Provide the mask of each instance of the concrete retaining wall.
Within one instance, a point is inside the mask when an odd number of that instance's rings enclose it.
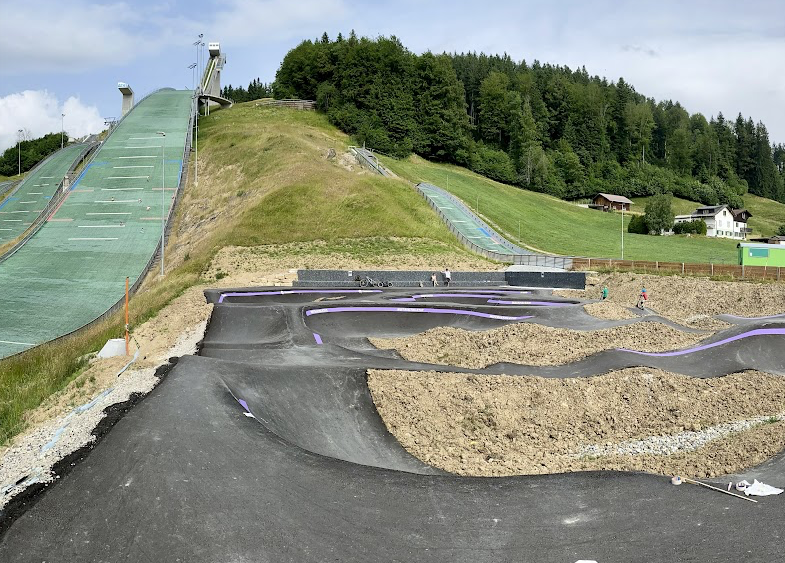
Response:
[[[452,272],[451,286],[468,287],[515,286],[538,287],[554,287],[584,289],[586,272],[534,272]],[[356,277],[370,277],[377,280],[392,282],[393,287],[427,287],[431,285],[431,275],[433,271],[328,270],[298,270],[298,280],[293,283],[298,287],[357,287]],[[437,275],[438,284],[444,286],[443,272],[439,271]]]

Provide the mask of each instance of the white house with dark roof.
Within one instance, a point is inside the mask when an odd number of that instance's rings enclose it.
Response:
[[[739,239],[744,240],[751,231],[747,226],[747,221],[751,215],[746,209],[733,209],[724,204],[715,206],[705,206],[697,208],[692,214],[675,216],[674,222],[679,223],[697,220],[702,220],[706,223],[707,229],[706,236],[711,237]]]

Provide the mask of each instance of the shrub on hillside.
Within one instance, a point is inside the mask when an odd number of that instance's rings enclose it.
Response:
[[[506,183],[513,183],[516,178],[516,172],[511,160],[507,154],[503,151],[494,149],[486,146],[483,142],[474,144],[470,157],[470,166],[473,171],[498,181]]]
[[[674,234],[694,234],[705,235],[707,231],[706,223],[701,219],[697,219],[697,220],[685,222],[677,223],[673,226],[673,230]]]
[[[645,220],[649,231],[657,235],[669,230],[673,227],[674,219],[674,215],[671,208],[672,198],[672,194],[659,194],[650,198],[645,207]]]
[[[628,227],[628,232],[636,234],[648,234],[648,228],[646,224],[645,217],[642,215],[634,215],[630,220]]]

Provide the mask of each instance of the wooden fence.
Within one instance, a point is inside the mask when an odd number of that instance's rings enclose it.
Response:
[[[288,99],[283,100],[264,100],[256,103],[255,106],[270,106],[285,107],[302,110],[315,110],[315,101],[308,100]]]
[[[726,276],[738,279],[785,281],[785,274],[780,267],[732,265],[653,261],[627,260],[619,260],[603,258],[572,258],[572,270],[587,270],[606,269],[629,270],[648,272],[675,273],[687,275]]]

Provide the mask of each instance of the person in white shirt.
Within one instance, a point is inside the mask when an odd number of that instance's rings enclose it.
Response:
[[[449,269],[450,268],[445,268],[444,275],[445,282],[445,286],[449,286],[451,281],[451,273]]]

